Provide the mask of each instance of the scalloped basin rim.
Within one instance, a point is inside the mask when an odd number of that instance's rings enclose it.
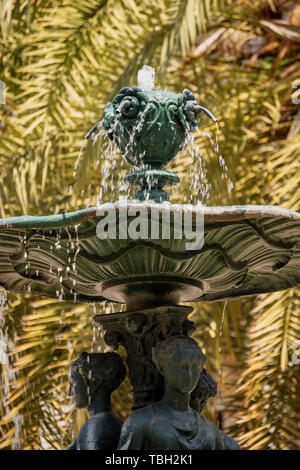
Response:
[[[204,220],[217,222],[222,221],[243,220],[252,218],[273,217],[279,217],[300,220],[300,214],[294,211],[275,206],[252,205],[238,206],[220,206],[214,207],[183,204],[173,204],[168,202],[164,202],[159,204],[151,201],[147,201],[141,202],[137,200],[127,201],[128,206],[137,210],[142,206],[150,210],[152,208],[163,211],[178,210],[190,211],[196,216],[197,211],[204,213]],[[118,201],[114,203],[107,203],[97,207],[93,207],[72,212],[45,216],[34,216],[26,215],[17,217],[5,218],[0,219],[0,230],[6,230],[10,228],[54,228],[65,227],[71,225],[77,225],[84,221],[97,216],[97,210],[112,207],[117,211],[125,206],[123,202]]]

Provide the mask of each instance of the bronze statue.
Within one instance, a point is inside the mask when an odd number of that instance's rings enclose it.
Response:
[[[94,353],[90,354],[83,352],[77,360],[71,363],[69,379],[70,379],[70,388],[68,394],[75,398],[77,408],[88,408],[90,418],[81,428],[77,437],[73,443],[69,446],[68,450],[116,450],[119,440],[122,423],[118,417],[112,412],[111,408],[110,395],[121,383],[125,379],[126,371],[120,356],[114,352],[102,353]]]
[[[206,360],[205,356],[195,341],[187,336],[170,336],[153,348],[153,361],[164,378],[165,389],[163,398],[159,401],[143,408],[135,409],[123,425],[118,450],[215,450],[239,450],[237,442],[228,436],[207,419],[201,416],[199,412],[189,406],[191,392],[197,385]]]

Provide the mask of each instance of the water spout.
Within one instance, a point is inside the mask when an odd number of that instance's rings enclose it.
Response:
[[[154,87],[155,73],[155,69],[149,66],[145,65],[138,72],[138,87],[142,89],[143,91],[152,90],[156,87]]]
[[[102,120],[101,120],[97,122],[88,132],[85,136],[85,140],[88,140],[94,132],[98,131],[102,124]]]
[[[204,112],[214,123],[217,123],[218,120],[215,117],[208,109],[202,106],[199,106],[200,110]]]

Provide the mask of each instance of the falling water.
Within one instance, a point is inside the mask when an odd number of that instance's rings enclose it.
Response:
[[[78,175],[78,171],[80,164],[81,159],[87,146],[88,141],[91,140],[93,145],[95,145],[101,135],[103,138],[101,153],[96,162],[96,168],[99,166],[100,162],[107,162],[107,166],[109,167],[109,161],[116,161],[116,146],[109,138],[103,127],[103,120],[101,120],[87,133],[82,144],[77,158],[74,165],[73,172],[73,177],[75,182]],[[66,210],[68,209],[69,203],[73,195],[73,183],[69,188],[69,196],[70,200],[66,204]],[[102,173],[102,179],[107,180],[109,176],[113,172],[108,172],[104,167],[104,171]],[[85,204],[84,208],[90,207],[90,194],[85,200]],[[109,186],[105,180],[103,185]],[[82,191],[81,196],[82,198],[84,195],[84,191]],[[88,186],[88,192],[91,188],[91,185]]]
[[[133,128],[129,141],[124,152],[120,160],[116,144],[108,138],[103,126],[103,120],[97,123],[86,135],[77,159],[75,163],[73,176],[76,177],[80,159],[84,151],[88,138],[92,139],[93,143],[97,142],[100,135],[103,136],[103,143],[100,154],[96,162],[96,170],[101,165],[101,174],[99,180],[99,193],[91,199],[90,193],[91,185],[89,185],[85,198],[85,191],[82,191],[81,196],[84,201],[83,209],[92,206],[99,206],[105,202],[111,201],[120,198],[129,198],[129,189],[128,185],[123,183],[123,178],[122,171],[113,172],[118,162],[118,169],[122,170],[124,165],[128,165],[126,157],[134,141],[136,135],[143,125],[143,121]],[[233,186],[228,173],[228,168],[223,157],[219,152],[218,134],[219,130],[218,123],[208,110],[203,109],[213,120],[216,127],[215,138],[208,132],[201,132],[198,127],[195,133],[188,134],[184,145],[192,162],[188,167],[190,184],[192,190],[188,196],[186,192],[183,196],[185,203],[196,204],[200,204],[204,205],[209,202],[212,190],[212,185],[208,177],[208,172],[205,162],[205,158],[197,142],[198,137],[208,138],[215,153],[216,158],[219,163],[221,171],[221,177],[225,182],[229,194]],[[138,86],[143,90],[148,91],[154,89],[155,73],[155,69],[145,64],[138,72]],[[171,188],[171,195],[177,189]],[[70,196],[74,187],[70,186]],[[221,201],[221,196],[219,193],[219,198]]]
[[[98,140],[100,135],[104,137],[101,152],[96,162],[96,168],[101,164],[101,176],[99,182],[100,189],[98,194],[92,200],[89,193],[84,198],[84,191],[82,191],[81,196],[84,200],[84,209],[94,205],[99,206],[110,197],[110,201],[114,200],[120,196],[119,191],[120,187],[125,194],[122,194],[123,199],[129,197],[129,187],[122,182],[122,171],[117,172],[118,181],[115,182],[116,172],[112,171],[117,165],[118,157],[118,152],[116,144],[107,138],[107,134],[103,128],[103,120],[100,120],[86,135],[77,159],[75,163],[73,177],[76,178],[80,160],[86,146],[88,139],[92,140],[94,145]],[[219,152],[218,134],[219,130],[218,123],[208,110],[201,108],[213,120],[216,127],[215,138],[208,132],[201,132],[198,127],[195,133],[190,133],[187,137],[184,145],[191,159],[191,165],[188,165],[189,169],[189,176],[192,191],[189,196],[184,195],[184,202],[195,204],[205,204],[209,201],[212,189],[212,185],[209,181],[205,160],[200,148],[197,144],[196,139],[201,136],[210,140],[212,146],[221,169],[221,177],[225,182],[228,192],[231,192],[233,185],[228,173],[228,168],[223,157]],[[154,89],[155,74],[155,69],[145,64],[138,72],[138,86],[143,90],[148,91]],[[132,131],[129,142],[122,157],[119,161],[122,170],[124,164],[129,165],[125,158],[134,141],[135,136],[142,126],[144,122],[140,122]],[[71,196],[74,188],[71,185],[69,191]],[[92,188],[89,184],[88,191]],[[115,195],[115,190],[119,193]],[[219,198],[221,201],[221,196],[219,193]],[[174,192],[173,188],[170,193]]]
[[[227,166],[223,157],[219,152],[219,141],[218,143],[219,129],[218,122],[216,122],[216,131],[215,136],[216,134],[215,140],[212,144],[214,148],[216,156],[218,159],[219,164],[221,169],[221,178],[226,181],[225,182],[227,189],[228,194],[230,194],[233,188],[233,184],[228,172],[229,171]]]
[[[219,162],[220,166],[222,169],[222,179],[224,179],[226,183],[228,193],[231,193],[233,186],[232,180],[231,180],[229,175],[228,174],[228,168],[222,155],[219,155]]]
[[[199,147],[196,143],[196,133],[190,133],[186,140],[186,146],[188,153],[192,159],[192,165],[189,165],[189,178],[191,182],[191,189],[194,189],[196,193],[196,202],[194,199],[193,190],[190,194],[188,203],[194,203],[199,202],[203,204],[209,197],[211,188],[211,185],[207,177],[205,165],[205,161]],[[195,132],[200,133],[199,128],[197,127]]]
[[[11,411],[7,401],[11,392],[11,387],[14,391],[15,384],[17,380],[17,372],[10,363],[10,356],[13,352],[14,346],[13,340],[9,337],[8,329],[5,323],[5,316],[8,311],[7,291],[0,292],[0,363],[2,371],[1,380],[4,396],[3,404],[6,416],[11,415]],[[17,413],[13,418],[14,428],[14,438],[11,446],[14,451],[21,448],[20,434],[23,421],[23,417]]]
[[[191,204],[198,204],[205,205],[210,199],[212,192],[212,187],[205,162],[206,158],[203,154],[202,149],[198,144],[197,141],[200,135],[204,140],[208,138],[213,149],[215,157],[219,164],[221,169],[221,179],[225,181],[227,192],[230,193],[233,187],[233,184],[230,178],[228,168],[223,157],[220,153],[218,135],[219,131],[218,122],[214,121],[215,133],[214,137],[210,132],[201,131],[197,126],[195,132],[188,134],[183,145],[183,151],[187,152],[192,162],[188,166],[190,186],[191,190],[189,196],[184,195],[184,202]],[[222,201],[221,195],[219,192],[219,200]]]
[[[79,152],[79,154],[77,158],[74,166],[73,177],[74,178],[76,178],[77,174],[77,171],[80,161],[83,151],[88,141],[88,139],[89,138],[85,137]]]
[[[76,179],[81,158],[86,148],[88,140],[91,139],[94,145],[98,140],[100,135],[104,138],[100,154],[96,162],[96,170],[101,162],[101,176],[99,182],[100,187],[99,192],[94,201],[90,197],[89,193],[85,198],[82,190],[81,197],[85,200],[84,208],[87,208],[95,204],[97,207],[107,200],[107,196],[110,196],[110,200],[113,200],[115,191],[117,191],[121,188],[124,197],[128,197],[129,193],[128,185],[123,183],[123,178],[122,171],[117,172],[118,182],[115,181],[116,172],[113,171],[116,167],[118,160],[121,167],[121,171],[125,163],[127,166],[126,156],[133,144],[136,133],[141,129],[143,122],[142,120],[132,131],[129,142],[121,160],[117,158],[118,154],[116,143],[109,139],[103,127],[103,120],[101,120],[86,134],[74,166],[73,175],[74,180]],[[149,66],[145,65],[138,71],[138,86],[143,90],[150,90],[154,89],[155,69]],[[73,184],[69,188],[69,196],[72,197],[73,191]],[[69,201],[66,205],[66,210],[68,209]],[[88,191],[92,187],[88,186]],[[115,196],[119,198],[119,193]]]

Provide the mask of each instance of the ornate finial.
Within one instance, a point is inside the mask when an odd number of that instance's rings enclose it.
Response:
[[[172,160],[184,145],[188,134],[196,129],[198,122],[198,115],[202,110],[216,123],[216,119],[210,112],[198,104],[193,93],[186,89],[179,95],[167,91],[154,89],[154,69],[145,65],[139,72],[139,87],[123,87],[112,102],[108,103],[104,111],[104,127],[108,135],[118,146],[123,156],[133,165],[139,168],[139,170],[125,177],[128,182],[139,185],[141,189],[135,197],[141,200],[152,199],[158,202],[169,199],[168,194],[162,190],[163,186],[177,183],[179,179],[177,175],[163,170],[162,167]]]

